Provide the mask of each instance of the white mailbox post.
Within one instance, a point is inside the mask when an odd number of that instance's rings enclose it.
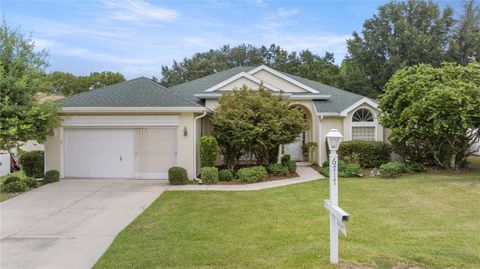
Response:
[[[346,227],[344,222],[348,221],[349,215],[338,206],[338,156],[337,152],[341,140],[344,136],[337,130],[332,128],[326,136],[330,152],[329,157],[329,190],[330,200],[325,200],[324,206],[329,210],[330,214],[330,263],[335,264],[339,263],[338,246],[338,229],[346,236]]]

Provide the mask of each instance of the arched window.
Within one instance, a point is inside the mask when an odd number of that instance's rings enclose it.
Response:
[[[351,131],[351,140],[376,141],[376,122],[374,114],[368,109],[364,108],[360,108],[353,113],[351,121],[352,130]]]

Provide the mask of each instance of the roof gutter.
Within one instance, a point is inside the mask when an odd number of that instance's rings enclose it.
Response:
[[[202,112],[206,111],[206,107],[62,107],[61,112],[64,113],[84,113],[101,112],[108,113],[129,112],[136,112],[140,113],[151,112]]]

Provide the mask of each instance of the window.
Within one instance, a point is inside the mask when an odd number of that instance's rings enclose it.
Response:
[[[352,127],[351,134],[351,140],[374,141],[376,140],[376,123],[374,115],[369,109],[361,108],[354,112],[351,123]]]

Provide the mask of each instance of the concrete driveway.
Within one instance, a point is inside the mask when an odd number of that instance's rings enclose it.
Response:
[[[91,268],[108,247],[120,231],[148,207],[167,187],[167,181],[161,180],[63,180],[56,183],[46,185],[1,203],[0,208],[1,219],[0,268],[4,269],[11,268]]]

